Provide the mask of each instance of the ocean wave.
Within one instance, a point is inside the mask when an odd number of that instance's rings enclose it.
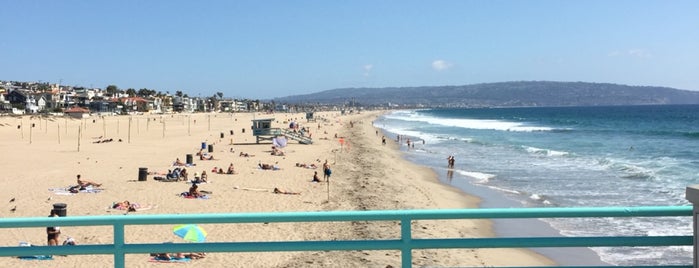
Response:
[[[613,165],[614,168],[622,172],[621,178],[628,179],[632,179],[649,180],[655,178],[654,170],[647,169],[636,165],[628,164],[616,163],[618,164]]]
[[[687,132],[683,133],[683,136],[690,138],[699,138],[699,132]]]
[[[521,193],[520,191],[512,190],[495,186],[489,185],[491,186],[487,186],[487,188],[501,192],[513,194],[518,195],[522,194]]]
[[[570,154],[567,152],[563,151],[559,151],[547,149],[537,148],[535,147],[523,146],[524,150],[528,152],[529,153],[540,155],[553,156],[567,156]]]
[[[489,180],[497,176],[493,174],[491,174],[472,171],[460,170],[455,170],[455,172],[463,176],[464,176],[476,179],[478,184],[479,183],[485,183],[489,182]]]
[[[425,116],[413,111],[399,111],[384,116],[385,118],[397,120],[428,123],[429,124],[463,128],[468,129],[493,130],[521,132],[550,131],[554,129],[550,127],[534,126],[524,123],[499,120],[485,119],[466,119],[444,118],[428,116]]]
[[[547,199],[544,195],[538,194],[530,194],[529,197],[529,199],[533,200],[542,204],[549,206],[553,205],[553,203]]]

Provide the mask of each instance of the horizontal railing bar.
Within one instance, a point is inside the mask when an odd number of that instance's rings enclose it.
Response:
[[[639,266],[636,265],[632,266],[518,266],[496,267],[490,267],[493,268],[693,268],[693,265],[668,265],[646,266]],[[461,267],[464,268],[466,267]]]
[[[80,216],[49,218],[0,218],[0,228],[35,227],[42,227],[54,225],[69,226],[83,226],[112,225],[116,222],[129,225],[179,224],[184,223],[251,223],[274,222],[309,222],[332,221],[370,221],[410,219],[415,220],[479,219],[528,218],[594,217],[650,217],[691,216],[692,206],[658,206],[656,207],[605,207],[601,208],[591,207],[569,208],[508,208],[486,209],[453,209],[431,210],[396,210],[297,212],[232,213],[210,214],[180,214]]]
[[[469,238],[447,239],[412,239],[410,247],[414,249],[443,249],[466,248],[524,248],[547,247],[597,247],[630,246],[688,246],[693,244],[693,236],[637,236],[635,237],[539,237],[525,238],[521,237],[511,238]],[[189,243],[125,244],[120,249],[125,253],[183,252],[268,252],[291,251],[380,250],[401,250],[406,244],[400,240],[338,240],[336,241],[297,241],[275,242],[225,242],[203,243]],[[75,255],[94,254],[111,254],[115,249],[114,245],[83,245],[68,247],[52,247],[48,246],[28,247],[4,247],[0,252],[0,256],[47,255],[52,254],[58,255],[67,254]]]
[[[631,236],[613,237],[528,237],[502,238],[440,239],[414,239],[410,242],[413,249],[461,248],[524,248],[547,247],[621,247],[644,246],[689,246],[693,245],[693,236]]]

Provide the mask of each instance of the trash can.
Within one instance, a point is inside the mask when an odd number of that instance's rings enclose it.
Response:
[[[234,135],[234,131],[232,130],[230,130],[230,135]]]
[[[201,149],[206,149],[207,147],[207,146],[206,142],[202,142],[201,145]]]
[[[186,157],[186,164],[191,165],[193,164],[193,158],[192,154],[187,154]]]
[[[61,217],[65,217],[67,214],[67,205],[64,203],[54,203],[53,206],[53,210],[57,215]]]
[[[222,131],[220,134],[220,138],[223,139],[224,138],[224,134]]]
[[[145,181],[147,180],[148,168],[142,168],[144,167],[140,168],[139,169],[138,181]]]
[[[209,146],[208,144],[208,152],[211,153],[214,151],[213,146],[211,143]]]

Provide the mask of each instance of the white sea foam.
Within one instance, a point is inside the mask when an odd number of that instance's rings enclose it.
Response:
[[[522,193],[519,191],[507,189],[495,186],[489,185],[491,186],[487,186],[487,188],[502,192],[507,193],[518,195]]]
[[[555,156],[553,157],[560,156],[565,156],[569,155],[569,153],[564,151],[558,151],[554,150],[531,147],[525,146],[524,149],[528,152],[534,154],[550,156]]]
[[[495,177],[496,175],[478,172],[473,171],[459,170],[455,170],[458,174],[476,179],[477,184],[478,183],[486,183],[491,179]]]
[[[469,129],[495,130],[506,131],[524,132],[545,131],[550,131],[554,128],[538,126],[534,126],[519,122],[514,122],[499,120],[471,119],[464,119],[442,118],[426,116],[414,112],[400,111],[385,116],[386,118],[407,121],[411,121],[424,122],[430,124],[464,128]]]

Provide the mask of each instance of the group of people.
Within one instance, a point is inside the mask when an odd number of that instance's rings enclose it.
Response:
[[[166,178],[172,180],[178,181],[183,180],[185,181],[188,180],[188,173],[186,169],[187,168],[181,168],[177,167],[172,170],[168,170],[168,173],[166,174]]]
[[[206,172],[207,171],[202,171],[201,175],[195,172],[194,174],[194,178],[191,182],[194,184],[201,183],[207,183],[208,181],[208,176]]]
[[[237,174],[237,173],[232,162],[230,164],[227,170],[225,172],[222,168],[216,167],[215,166],[212,170],[212,172],[219,174],[227,174],[231,175],[233,174]]]
[[[272,146],[272,147],[271,155],[278,156],[285,156],[285,154],[282,150],[275,146]]]
[[[213,155],[206,152],[204,152],[204,149],[200,149],[200,151],[195,155],[199,156],[200,160],[214,160],[214,156]]]
[[[189,258],[190,259],[198,259],[206,257],[206,253],[201,252],[187,253],[183,253],[179,252],[181,253],[157,253],[152,255],[155,255],[155,260],[180,260]]]

